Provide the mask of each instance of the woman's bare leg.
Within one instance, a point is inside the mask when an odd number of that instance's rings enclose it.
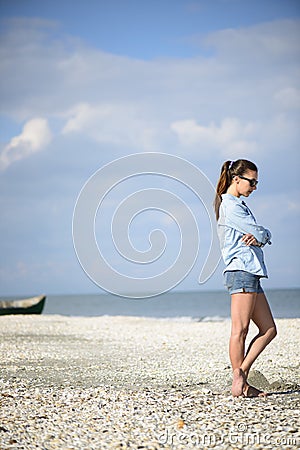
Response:
[[[231,333],[229,347],[229,354],[233,371],[232,396],[238,396],[242,395],[246,382],[246,376],[242,366],[245,356],[245,342],[249,327],[250,320],[253,315],[254,308],[255,308],[257,293],[237,293],[231,295]]]
[[[241,365],[242,370],[243,370],[247,377],[250,369],[253,363],[259,355],[265,348],[275,337],[277,333],[275,323],[268,303],[266,297],[264,293],[259,293],[257,296],[253,312],[251,318],[258,328],[259,332],[254,338],[251,342],[249,346],[245,357]]]
[[[232,392],[233,396],[239,396],[245,391],[248,396],[266,395],[254,387],[248,385],[246,381],[250,368],[259,355],[269,343],[276,335],[276,326],[271,311],[264,293],[257,294],[255,293],[241,293],[232,295],[231,307],[232,327],[229,350],[231,362],[233,370],[233,377]],[[245,355],[245,342],[251,318],[260,331],[251,342]]]

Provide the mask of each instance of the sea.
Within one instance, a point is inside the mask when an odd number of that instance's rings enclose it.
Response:
[[[111,294],[67,295],[48,295],[43,314],[56,314],[70,316],[127,316],[148,317],[187,321],[222,321],[230,318],[230,297],[226,291],[171,291],[155,297],[138,299],[119,297]],[[274,318],[300,318],[300,289],[272,289],[264,292],[267,296]]]

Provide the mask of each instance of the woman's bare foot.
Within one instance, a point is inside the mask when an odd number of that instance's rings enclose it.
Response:
[[[246,384],[243,391],[243,396],[246,397],[250,398],[259,397],[266,397],[268,394],[246,383]]]
[[[238,368],[233,371],[232,394],[234,398],[242,395],[245,387],[246,382],[246,378],[244,373],[242,369],[240,368]]]

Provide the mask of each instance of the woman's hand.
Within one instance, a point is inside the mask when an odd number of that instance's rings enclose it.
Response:
[[[243,235],[242,240],[245,244],[245,245],[249,246],[253,245],[254,246],[260,246],[260,244],[252,234],[248,233],[248,234]]]

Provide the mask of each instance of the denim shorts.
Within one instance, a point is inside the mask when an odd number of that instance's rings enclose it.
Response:
[[[260,276],[252,274],[248,272],[240,270],[234,271],[226,271],[224,274],[224,283],[228,290],[230,294],[245,292],[251,292],[262,293],[264,292],[261,286],[260,281]]]

